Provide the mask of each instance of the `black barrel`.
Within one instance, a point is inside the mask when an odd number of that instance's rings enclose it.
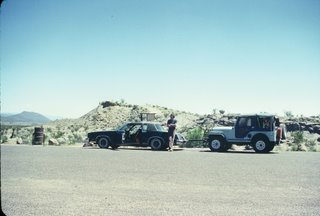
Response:
[[[42,145],[44,142],[44,128],[42,127],[35,127],[33,135],[32,144],[33,145]]]

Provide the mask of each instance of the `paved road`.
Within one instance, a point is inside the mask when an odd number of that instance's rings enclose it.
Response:
[[[1,145],[1,202],[4,213],[8,215],[181,215],[302,215],[319,215],[320,209],[320,153],[281,153],[261,154],[232,152],[234,153],[212,153],[207,151],[191,150],[185,150],[170,152],[157,152],[149,150],[120,149],[116,151],[90,148],[70,147],[49,147],[35,146]]]

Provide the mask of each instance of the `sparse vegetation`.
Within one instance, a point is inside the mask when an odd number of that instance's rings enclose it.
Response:
[[[186,137],[188,141],[189,140],[187,143],[185,143],[183,147],[191,148],[196,147],[200,148],[204,147],[204,145],[203,141],[196,141],[198,140],[202,140],[204,136],[204,130],[202,128],[198,127],[197,127],[189,131],[188,132]]]
[[[285,116],[288,118],[293,118],[294,116],[292,112],[293,111],[284,111]]]
[[[318,150],[317,146],[318,148],[318,146],[315,140],[306,140],[306,143],[305,144],[309,151],[313,152],[317,152]]]
[[[3,135],[1,135],[1,143],[6,143],[8,141],[8,137]]]
[[[291,142],[288,143],[288,148],[285,150],[290,151],[302,151],[315,152],[320,151],[320,148],[316,141],[316,140],[306,138],[305,135],[304,131],[298,131],[296,132],[292,132],[291,135]]]

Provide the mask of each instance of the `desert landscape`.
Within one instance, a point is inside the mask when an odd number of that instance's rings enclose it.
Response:
[[[124,101],[103,101],[94,109],[77,119],[63,119],[47,122],[49,123],[34,125],[13,125],[2,123],[1,134],[1,143],[20,144],[32,144],[32,136],[34,132],[34,128],[42,126],[45,134],[44,145],[81,145],[83,144],[88,132],[110,129],[116,128],[126,122],[132,122],[140,121],[140,113],[155,113],[155,121],[165,124],[170,114],[175,112],[178,125],[177,131],[182,134],[188,139],[201,139],[211,129],[216,126],[233,126],[236,117],[240,114],[227,113],[223,110],[213,109],[212,114],[203,115],[172,109],[155,105],[138,105],[128,104]],[[276,151],[320,151],[319,147],[320,143],[320,116],[313,116],[309,117],[299,116],[295,116],[288,111],[284,116],[280,116],[280,121],[286,125],[287,131],[287,142],[282,143],[274,149]],[[186,142],[182,147],[206,147],[200,142]]]

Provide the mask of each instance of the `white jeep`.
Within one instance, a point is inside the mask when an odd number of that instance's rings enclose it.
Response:
[[[269,114],[255,114],[253,115],[242,115],[238,116],[234,126],[232,127],[216,127],[211,130],[208,134],[208,140],[209,148],[213,151],[219,152],[226,151],[230,148],[232,144],[241,145],[251,145],[255,151],[255,152],[262,153],[270,152],[274,147],[275,145],[280,143],[280,139],[285,135],[285,126],[280,124],[279,119],[275,115]]]

